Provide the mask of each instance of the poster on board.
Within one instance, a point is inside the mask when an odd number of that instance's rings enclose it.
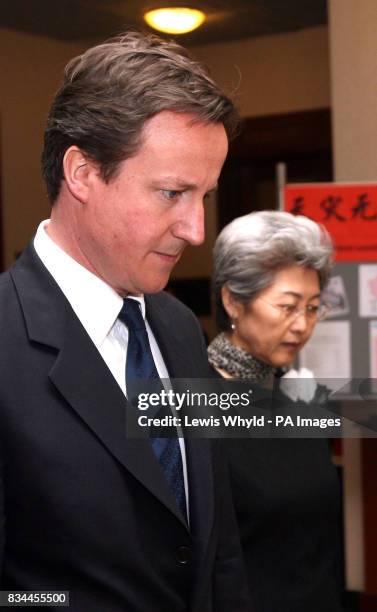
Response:
[[[359,317],[377,317],[377,264],[365,264],[359,266]]]
[[[333,381],[335,385],[333,388],[337,390],[336,379],[349,379],[351,376],[351,342],[350,325],[349,321],[327,321],[318,324],[315,329],[311,338],[301,351],[299,357],[299,362],[300,366],[311,370],[316,378],[324,379],[328,379],[327,385],[331,387]]]
[[[282,188],[283,210],[291,213],[304,215],[324,225],[331,235],[334,242],[336,261],[348,261],[352,262],[371,261],[377,261],[377,183],[334,183],[288,184]]]

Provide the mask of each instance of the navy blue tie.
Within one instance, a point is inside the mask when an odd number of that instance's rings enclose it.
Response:
[[[135,381],[139,379],[156,379],[160,380],[152,354],[145,324],[139,304],[135,299],[125,298],[118,318],[127,325],[129,337],[128,342],[126,365],[126,383],[128,399],[132,402],[140,391]],[[162,468],[168,483],[183,516],[187,521],[187,513],[181,452],[176,430],[172,433],[172,429],[169,430],[170,437],[151,437],[152,448]],[[164,389],[160,381],[159,390]]]

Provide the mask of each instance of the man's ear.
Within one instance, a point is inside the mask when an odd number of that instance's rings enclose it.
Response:
[[[221,293],[222,301],[224,308],[227,313],[229,318],[233,321],[237,320],[239,316],[242,306],[233,296],[225,284],[221,289]]]
[[[90,184],[94,175],[98,176],[98,166],[84,154],[77,146],[73,145],[66,150],[63,160],[63,169],[66,185],[71,194],[78,200],[83,203],[87,201]]]

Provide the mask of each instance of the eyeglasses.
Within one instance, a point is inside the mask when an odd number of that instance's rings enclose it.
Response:
[[[297,305],[291,304],[274,304],[262,298],[257,298],[279,311],[281,320],[284,321],[292,321],[298,318],[299,316],[304,315],[307,320],[313,323],[323,320],[328,315],[331,310],[330,306],[324,303],[317,305],[309,304],[302,308]]]

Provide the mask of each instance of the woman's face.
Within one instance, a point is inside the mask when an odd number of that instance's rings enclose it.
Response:
[[[318,273],[314,270],[293,265],[285,268],[276,273],[273,284],[268,288],[264,290],[246,306],[233,299],[226,288],[222,289],[224,306],[235,325],[235,330],[230,331],[230,338],[233,344],[242,348],[260,360],[276,367],[280,367],[288,365],[293,361],[297,353],[309,339],[313,331],[316,321],[315,312],[320,303],[320,290]]]

